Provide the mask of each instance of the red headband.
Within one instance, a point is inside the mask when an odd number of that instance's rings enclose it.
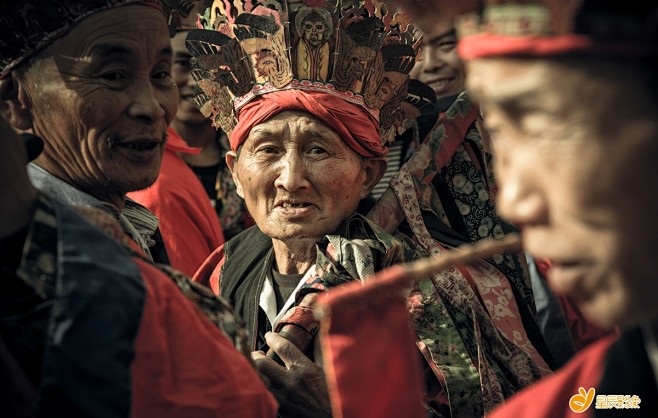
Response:
[[[335,131],[356,153],[366,158],[386,156],[388,150],[382,144],[377,120],[365,110],[354,104],[350,103],[330,94],[322,92],[304,91],[291,89],[272,92],[259,97],[248,103],[240,110],[238,122],[230,136],[230,147],[235,151],[247,138],[251,129],[255,126],[268,120],[279,113],[288,110],[299,110],[308,112],[322,121]]]

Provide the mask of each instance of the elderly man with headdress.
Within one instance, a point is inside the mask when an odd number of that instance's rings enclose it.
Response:
[[[276,416],[276,404],[243,351],[245,330],[227,303],[196,286],[177,271],[156,268],[113,216],[96,205],[73,208],[38,190],[29,182],[23,145],[13,130],[20,130],[30,137],[30,144],[44,136],[45,156],[36,160],[61,176],[56,182],[65,193],[76,178],[81,204],[92,198],[80,190],[105,191],[114,205],[120,205],[122,193],[155,177],[168,116],[174,111],[177,95],[170,78],[171,60],[167,23],[177,13],[158,1],[40,2],[4,2],[0,7],[3,35],[1,44],[3,113],[12,125],[0,119],[0,213],[0,246],[3,254],[0,265],[0,358],[3,413],[13,417],[47,416],[88,417]]]
[[[406,181],[393,197],[379,202],[367,218],[359,213],[359,205],[385,170],[386,140],[392,139],[398,127],[408,125],[405,115],[417,115],[406,106],[408,75],[417,55],[418,37],[400,16],[381,16],[387,10],[367,1],[338,9],[329,2],[298,5],[288,10],[285,2],[258,4],[243,13],[217,1],[201,21],[205,29],[189,33],[186,44],[192,53],[199,90],[197,105],[214,123],[229,132],[232,151],[226,157],[237,186],[257,225],[232,239],[214,253],[194,277],[229,299],[247,323],[253,349],[274,348],[289,369],[289,375],[258,351],[254,355],[262,371],[269,375],[283,411],[296,400],[285,391],[296,387],[299,393],[314,392],[317,385],[295,383],[295,377],[312,370],[308,360],[289,357],[294,350],[268,331],[275,330],[293,340],[309,357],[319,360],[314,340],[319,324],[314,315],[313,301],[319,292],[349,281],[364,281],[380,269],[413,257],[407,238],[392,236],[401,219],[423,222],[420,215],[406,210],[426,185]],[[451,409],[465,416],[479,414],[551,370],[524,328],[529,308],[498,268],[483,262],[442,276],[443,289],[424,285],[420,302],[428,306],[417,329],[428,372],[426,403],[436,416]],[[327,71],[328,82],[300,78],[289,46],[304,34],[285,30],[295,14],[317,6],[331,14],[338,32],[327,41],[334,51]],[[478,111],[461,102],[452,110],[450,138],[461,144]],[[428,181],[422,174],[435,169],[432,154],[443,137],[443,131],[433,136],[432,151],[419,154],[413,174],[419,182]],[[427,244],[416,254],[441,253],[443,246]],[[422,235],[416,227],[411,232],[414,248]]]
[[[404,260],[404,244],[357,212],[358,207],[385,170],[385,148],[381,140],[379,110],[398,99],[408,78],[404,69],[401,83],[395,86],[389,101],[371,107],[367,102],[376,99],[377,86],[384,68],[380,49],[391,29],[385,27],[380,18],[372,16],[354,23],[350,31],[359,37],[342,41],[354,49],[347,49],[333,60],[310,60],[317,67],[305,74],[326,74],[330,81],[335,70],[357,47],[370,51],[370,60],[357,63],[366,66],[358,71],[342,71],[342,90],[321,80],[304,80],[307,76],[294,78],[297,68],[286,47],[306,35],[294,31],[288,39],[282,23],[289,19],[285,1],[278,10],[257,3],[253,10],[234,16],[232,10],[216,13],[222,6],[213,6],[204,19],[206,30],[191,31],[186,42],[194,57],[195,73],[200,91],[197,99],[200,109],[229,134],[232,151],[227,154],[227,162],[239,191],[257,225],[230,240],[206,261],[195,278],[233,302],[237,311],[246,321],[252,350],[261,350],[273,339],[264,335],[269,331],[289,326],[302,330],[304,343],[300,348],[313,358],[312,340],[319,325],[307,303],[294,307],[306,297],[345,281],[364,279],[380,268]],[[340,10],[327,8],[314,12],[305,6],[289,12],[333,17],[337,26]],[[270,375],[274,393],[281,396],[280,381]],[[299,392],[296,399],[282,403],[282,414],[286,414],[291,403],[299,402]],[[325,399],[319,399],[322,414],[331,414]],[[226,110],[222,97],[230,98],[232,106]],[[367,13],[364,8],[343,13]],[[325,43],[335,46],[334,36]],[[298,387],[298,392],[311,390]]]

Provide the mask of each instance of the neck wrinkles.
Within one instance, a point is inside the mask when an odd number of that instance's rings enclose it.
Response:
[[[314,240],[295,240],[286,242],[280,240],[272,239],[277,270],[280,274],[305,274],[308,270],[316,261],[316,248]]]

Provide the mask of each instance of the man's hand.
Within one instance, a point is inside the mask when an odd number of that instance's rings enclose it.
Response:
[[[287,418],[331,418],[331,410],[325,377],[323,370],[308,358],[293,344],[278,334],[270,332],[265,335],[267,343],[278,355],[284,362],[285,368],[266,356],[262,351],[254,351],[251,356],[257,368],[270,382],[270,391],[274,394],[280,405],[279,412],[280,416]]]

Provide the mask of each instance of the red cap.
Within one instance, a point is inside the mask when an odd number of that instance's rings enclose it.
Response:
[[[460,38],[459,53],[465,59],[500,56],[549,56],[576,53],[604,55],[658,55],[658,5],[652,5],[648,2],[608,0],[583,0],[579,1],[559,0],[537,0],[521,4],[511,1],[497,1],[489,0],[480,14],[473,13],[462,15],[457,21]]]

